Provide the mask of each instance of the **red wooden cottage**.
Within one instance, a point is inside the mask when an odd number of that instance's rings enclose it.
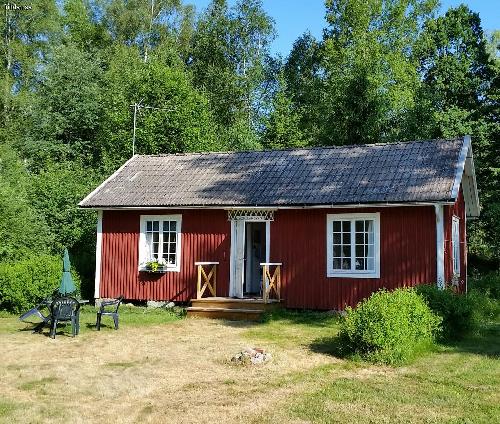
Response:
[[[466,291],[467,277],[466,219],[478,217],[479,207],[470,136],[462,138],[398,143],[266,151],[134,156],[83,200],[79,206],[98,210],[95,297],[115,297],[122,294],[128,299],[185,302],[201,296],[242,299],[280,298],[285,307],[342,310],[383,287],[388,289],[425,283],[453,284]],[[197,302],[195,310],[211,306]]]

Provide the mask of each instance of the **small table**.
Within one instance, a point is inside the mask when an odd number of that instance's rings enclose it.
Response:
[[[45,300],[41,302],[41,304],[46,306],[50,307],[54,299],[45,299]],[[81,299],[76,299],[79,303],[81,305],[88,304],[89,302],[89,300]]]

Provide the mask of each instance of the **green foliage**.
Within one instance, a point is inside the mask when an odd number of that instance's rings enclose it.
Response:
[[[370,361],[392,364],[398,364],[406,362],[411,359],[419,352],[429,347],[433,342],[436,335],[439,331],[441,319],[431,311],[422,298],[413,289],[398,289],[392,292],[382,290],[375,293],[354,308],[346,308],[347,315],[341,323],[340,340],[347,352],[357,354]]]
[[[294,110],[294,106],[287,94],[286,83],[284,77],[281,73],[278,79],[280,85],[278,91],[275,95],[273,101],[273,106],[272,111],[267,123],[265,138],[263,143],[266,148],[276,149],[277,148],[293,148],[302,147],[306,145],[304,138],[300,129],[300,115]]]
[[[477,257],[500,264],[500,204],[500,172],[498,172],[498,160],[500,149],[499,126],[497,121],[500,80],[500,68],[498,58],[491,53],[499,47],[488,46],[478,15],[463,5],[450,9],[442,16],[427,20],[414,49],[414,55],[419,64],[418,69],[422,79],[422,83],[417,90],[417,101],[413,110],[410,114],[410,136],[416,138],[441,137],[453,137],[465,134],[471,135],[473,143],[474,157],[482,211],[480,219],[469,225],[470,242],[470,252]]]
[[[75,45],[69,44],[54,49],[52,60],[42,72],[38,95],[33,100],[33,112],[29,117],[31,126],[27,128],[27,134],[22,147],[26,154],[34,159],[35,167],[38,168],[45,163],[56,160],[78,160],[93,165],[100,157],[97,143],[95,141],[103,111],[103,96],[101,86],[102,72],[99,59],[96,54],[92,54],[81,51]]]
[[[431,14],[438,3],[434,0],[393,0],[389,1],[377,0],[331,0],[326,2],[326,18],[329,25],[325,32],[322,61],[325,72],[325,105],[324,125],[322,137],[326,144],[344,144],[370,143],[400,139],[405,130],[405,113],[412,107],[418,80],[416,65],[409,52],[418,35],[420,22]]]
[[[495,318],[498,313],[498,304],[486,295],[477,291],[472,290],[467,294],[458,294],[449,289],[443,290],[438,289],[435,285],[422,285],[417,287],[417,291],[425,300],[434,313],[441,317],[443,330],[441,336],[443,340],[458,340],[469,334],[476,332],[483,321]]]
[[[492,272],[481,275],[477,275],[470,277],[468,282],[469,288],[476,291],[484,294],[496,300],[500,300],[500,271],[495,271],[497,272]]]
[[[0,308],[15,313],[21,313],[35,306],[37,302],[50,295],[56,290],[60,283],[62,275],[62,258],[58,256],[53,256],[42,254],[21,257],[16,261],[8,261],[0,262]],[[72,276],[78,291],[80,286],[80,281],[78,275],[72,267]]]
[[[115,168],[132,155],[132,109],[129,105],[137,103],[157,109],[141,109],[137,116],[136,153],[145,154],[170,153],[215,150],[222,148],[216,135],[216,127],[206,97],[194,88],[189,77],[182,69],[166,65],[159,57],[151,57],[147,63],[143,62],[135,48],[122,47],[113,52],[113,59],[104,77],[106,86],[104,123],[100,137],[103,141],[103,155],[110,168]]]
[[[31,202],[28,194],[29,186],[29,177],[22,163],[14,150],[5,144],[0,144],[0,260],[10,259],[27,255],[31,252],[47,252],[52,242],[51,234],[44,218]]]
[[[71,163],[51,164],[44,170],[32,177],[29,190],[32,206],[42,213],[45,219],[50,225],[54,233],[54,242],[53,249],[58,252],[67,246],[70,250],[79,244],[92,247],[95,237],[95,230],[96,214],[78,208],[78,203],[97,185],[97,180],[92,171],[80,166],[75,162]]]
[[[230,8],[225,0],[213,0],[196,23],[192,39],[192,53],[190,59],[189,68],[193,74],[194,85],[206,92],[220,131],[231,149],[246,149],[250,146],[260,147],[255,141],[263,112],[269,108],[268,100],[270,89],[269,79],[266,72],[269,55],[269,46],[274,37],[274,22],[264,11],[261,0],[251,0],[239,1]]]
[[[322,45],[309,33],[305,33],[296,40],[288,57],[283,67],[283,71],[286,83],[287,94],[292,101],[295,110],[299,112],[300,125],[299,128],[307,138],[309,144],[316,145],[319,141],[322,129],[324,110],[324,106],[322,103],[323,94],[325,89],[325,83],[323,78],[322,59]]]

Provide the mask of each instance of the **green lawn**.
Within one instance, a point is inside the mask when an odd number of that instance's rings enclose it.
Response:
[[[500,421],[500,321],[484,325],[481,333],[453,345],[438,345],[434,352],[420,358],[410,365],[395,368],[335,357],[333,342],[338,329],[338,318],[324,313],[276,312],[261,323],[224,322],[201,319],[183,319],[183,313],[132,307],[121,308],[121,329],[114,332],[111,319],[99,334],[94,330],[95,310],[87,305],[82,311],[80,337],[69,338],[70,327],[61,328],[54,341],[43,335],[32,334],[12,315],[0,314],[0,422],[99,422],[114,421],[135,422],[300,423],[304,422],[321,423],[496,423]],[[230,362],[231,356],[246,346],[260,346],[272,353],[273,361],[261,366],[236,366]]]
[[[146,326],[177,321],[184,316],[184,310],[180,308],[169,310],[122,305],[119,310],[119,314],[120,318],[119,325],[132,326]],[[13,315],[5,312],[0,312],[0,334],[4,333],[15,332],[22,329],[28,330],[33,327],[31,324],[17,321],[17,315]],[[80,315],[80,333],[84,334],[94,329],[96,321],[96,310],[94,306],[86,305],[81,308]],[[109,317],[103,317],[101,325],[101,329],[114,328],[113,320]],[[63,324],[58,327],[58,333],[71,333],[71,323]],[[32,322],[36,322],[36,317]]]
[[[370,423],[375,422],[418,422],[495,423],[500,422],[500,322],[493,322],[484,325],[480,333],[450,345],[437,345],[435,351],[420,358],[409,366],[397,368],[371,365],[360,361],[343,361],[317,367],[311,371],[289,375],[284,380],[273,382],[278,386],[290,384],[302,384],[306,389],[287,400],[270,414],[262,414],[254,422],[282,422],[300,420],[317,423],[342,422]],[[244,336],[251,338],[257,337],[280,346],[300,345],[314,352],[322,352],[335,358],[335,339],[333,335],[338,329],[337,318],[319,313],[284,313],[275,317],[262,325],[248,330]]]

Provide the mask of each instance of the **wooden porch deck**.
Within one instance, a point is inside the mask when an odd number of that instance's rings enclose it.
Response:
[[[205,297],[207,298],[192,299],[191,305],[187,310],[187,316],[194,316],[218,319],[258,321],[264,312],[272,310],[279,306],[280,301],[271,299],[266,302],[260,298],[241,298],[219,297]]]

